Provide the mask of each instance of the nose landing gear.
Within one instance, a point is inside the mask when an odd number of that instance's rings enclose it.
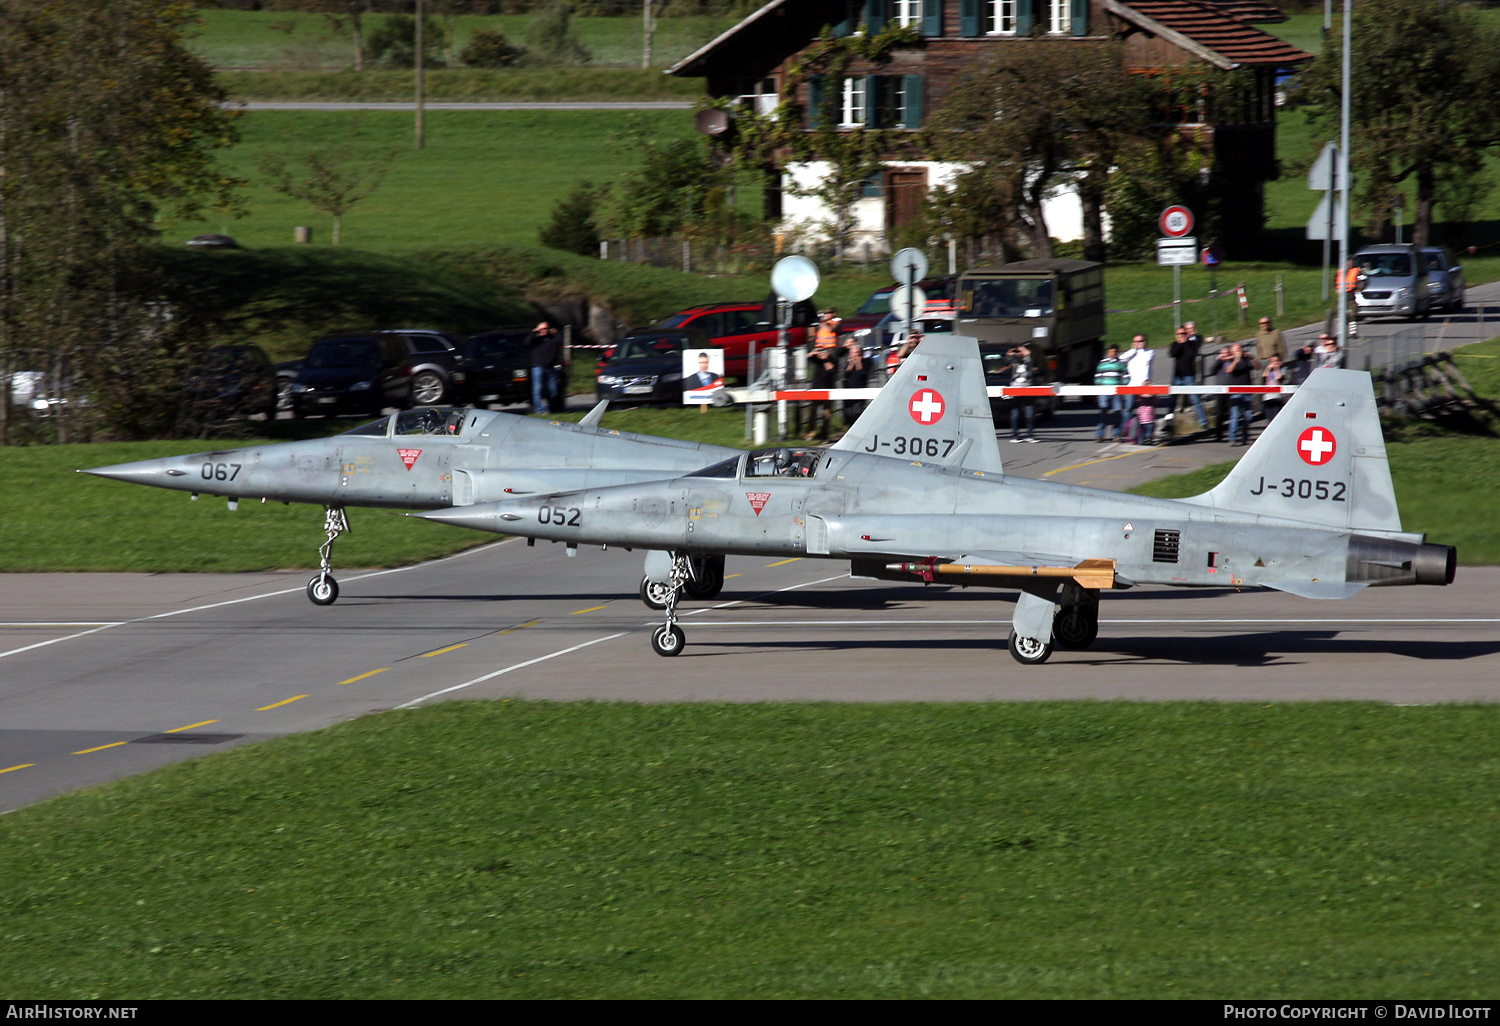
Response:
[[[684,587],[692,577],[688,557],[673,553],[670,580],[665,600],[666,623],[652,632],[651,642],[653,649],[658,655],[666,657],[679,655],[685,646],[685,634],[677,624],[677,601]]]
[[[319,574],[307,583],[307,593],[310,601],[319,606],[331,605],[337,600],[339,593],[338,585],[332,575],[331,552],[333,544],[339,535],[351,530],[343,507],[326,507],[324,530],[328,538],[319,549],[321,565]]]

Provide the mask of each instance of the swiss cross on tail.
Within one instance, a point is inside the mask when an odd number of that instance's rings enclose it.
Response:
[[[929,425],[935,423],[942,418],[945,408],[945,403],[941,394],[931,389],[922,389],[914,394],[909,405],[909,410],[912,418],[922,425]]]
[[[421,454],[422,450],[418,449],[406,449],[398,449],[398,453],[407,470],[410,471]]]
[[[748,501],[758,517],[771,497],[771,493],[756,492],[746,493]]]
[[[1301,433],[1297,442],[1297,451],[1300,458],[1306,463],[1313,466],[1327,465],[1337,451],[1337,442],[1332,432],[1323,427],[1309,427]]]

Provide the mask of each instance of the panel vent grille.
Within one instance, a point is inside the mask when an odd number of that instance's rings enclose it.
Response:
[[[1159,530],[1154,532],[1153,557],[1153,562],[1160,563],[1175,563],[1179,562],[1180,530]]]

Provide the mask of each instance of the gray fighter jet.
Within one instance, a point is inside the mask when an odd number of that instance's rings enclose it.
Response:
[[[1099,593],[1145,583],[1191,587],[1268,587],[1309,598],[1346,598],[1371,585],[1449,584],[1454,578],[1456,551],[1401,529],[1369,374],[1331,368],[1315,371],[1223,482],[1205,494],[1182,500],[1157,499],[1003,475],[976,340],[930,334],[843,439],[831,449],[783,448],[736,454],[691,475],[645,484],[579,489],[420,514],[428,520],[569,543],[635,546],[656,551],[647,561],[648,577],[672,584],[666,624],[653,632],[652,645],[660,655],[679,654],[686,640],[676,621],[676,589],[693,579],[690,557],[701,552],[807,556],[850,561],[852,576],[1018,589],[1009,649],[1022,664],[1043,663],[1055,648],[1084,649],[1097,638]]]
[[[331,564],[332,543],[349,528],[345,507],[360,506],[405,509],[434,509],[522,495],[648,481],[677,475],[732,456],[740,450],[604,429],[598,425],[607,404],[601,402],[578,424],[472,409],[431,407],[398,412],[329,438],[255,446],[134,462],[82,471],[96,476],[188,492],[226,496],[234,509],[240,497],[325,505],[325,541],[320,548],[321,571],[308,584],[308,597],[318,605],[331,605],[339,595]],[[723,583],[723,554],[697,554],[690,566],[689,593],[705,599],[717,594]],[[642,581],[642,599],[654,608],[665,608],[667,584]]]

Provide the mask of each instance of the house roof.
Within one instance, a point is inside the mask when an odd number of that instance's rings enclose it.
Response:
[[[1313,55],[1281,40],[1237,17],[1228,9],[1239,4],[1200,0],[1105,0],[1106,9],[1111,13],[1225,70],[1245,65],[1287,66],[1312,59]]]
[[[1287,21],[1287,15],[1272,3],[1261,0],[1201,0],[1201,2],[1220,8],[1238,20],[1249,23],[1278,23]]]
[[[718,36],[665,70],[665,74],[702,74],[706,71],[702,63],[708,58],[728,49],[731,42],[735,47],[754,46],[754,37],[765,31],[775,32],[777,27],[774,23],[783,19],[772,16],[779,13],[784,16],[786,12],[777,10],[791,4],[791,0],[770,0],[765,4]]]

